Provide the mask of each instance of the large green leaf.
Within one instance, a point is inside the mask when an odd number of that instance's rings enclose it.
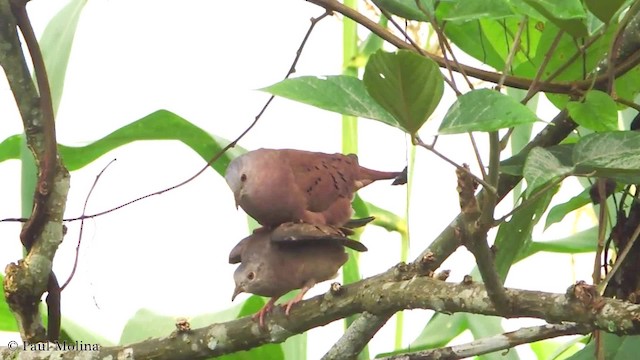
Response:
[[[530,349],[534,352],[538,359],[563,360],[581,350],[581,346],[577,344],[581,339],[580,337],[562,343],[554,339],[549,339],[536,342],[530,344]]]
[[[610,48],[612,39],[615,34],[616,26],[607,27],[604,34],[585,50],[581,50],[579,44],[567,33],[562,34],[553,51],[553,55],[549,60],[540,79],[547,79],[550,75],[563,68],[562,72],[553,79],[554,82],[570,82],[583,79],[594,71],[606,55]],[[530,73],[521,70],[520,75],[532,77],[538,72],[539,68],[544,62],[552,48],[561,29],[547,22],[542,33],[533,62],[534,67],[528,69]],[[564,108],[569,99],[568,95],[556,94],[548,94],[549,100],[559,109]],[[632,93],[634,88],[638,88],[638,84],[627,83],[628,93]],[[580,54],[568,66],[566,62],[576,54]],[[615,80],[616,87],[619,80]]]
[[[640,183],[640,133],[633,131],[618,131],[610,132],[589,134],[581,139],[576,145],[573,154],[573,159],[576,169],[576,173],[586,174],[594,176],[610,178],[627,183]]]
[[[422,331],[414,341],[410,345],[410,350],[416,349],[416,351],[441,347],[446,345],[453,339],[462,333],[468,328],[468,324],[466,314],[462,313],[449,314],[439,313],[435,313]],[[409,349],[405,349],[406,353]]]
[[[39,42],[45,63],[49,80],[54,111],[57,112],[62,95],[64,86],[66,71],[77,26],[81,12],[88,0],[72,0],[53,17],[46,27]]]
[[[409,352],[413,352],[442,347],[446,345],[453,339],[466,330],[468,326],[467,321],[467,314],[463,313],[456,313],[451,315],[440,313],[435,313],[415,340],[406,348],[400,349],[390,352],[377,354],[375,358],[387,357],[402,354]]]
[[[609,0],[605,1],[599,0],[585,0],[585,4],[588,9],[600,20],[605,23],[609,23],[613,16],[619,9],[626,0]]]
[[[549,151],[540,147],[536,147],[531,150],[524,165],[523,175],[526,180],[528,185],[526,193],[529,196],[544,185],[553,181],[564,178],[572,174],[573,167],[565,165]]]
[[[522,176],[525,162],[528,156],[528,152],[521,152],[501,162],[500,167],[501,172],[511,175],[518,176]],[[546,148],[544,149],[551,153],[556,158],[560,161],[562,165],[570,167],[573,166],[572,156],[575,145],[573,144],[561,144]]]
[[[595,251],[597,241],[598,231],[599,230],[595,227],[588,229],[563,238],[541,242],[532,242],[528,248],[523,253],[518,255],[518,261],[541,251],[572,254],[590,252]]]
[[[577,38],[587,36],[588,32],[586,24],[586,12],[580,0],[564,0],[560,1],[550,0],[524,0],[525,2],[560,28]]]
[[[459,97],[446,114],[439,129],[439,134],[452,134],[476,131],[483,131],[488,132],[515,126],[522,124],[532,123],[538,120],[535,114],[525,106],[514,99],[508,96],[492,90],[486,89],[480,89],[471,91]]]
[[[150,337],[162,337],[167,336],[175,330],[176,317],[157,314],[149,310],[144,309],[140,309],[127,323],[124,328],[119,343],[122,345],[129,344],[144,340]],[[201,315],[188,320],[192,328],[204,327],[213,323],[220,323],[251,315],[257,312],[265,303],[262,297],[252,296],[243,303],[217,313]],[[285,359],[282,345],[278,344],[266,344],[248,351],[243,351],[223,356],[219,359],[238,360],[263,359]]]
[[[601,343],[597,346],[602,346],[604,353],[604,359],[611,360],[619,360],[636,359],[640,350],[640,335],[630,336],[620,336],[613,334],[601,332]],[[581,350],[567,359],[572,360],[593,360],[596,348],[596,343],[591,337],[591,341]]]
[[[59,145],[59,152],[69,170],[76,170],[92,162],[97,158],[118,147],[138,140],[177,140],[182,142],[200,155],[204,160],[209,161],[211,157],[230,142],[227,140],[213,136],[181,117],[171,112],[164,110],[159,110],[142,118],[115,131],[99,140],[82,147],[74,147]],[[18,158],[20,151],[20,135],[15,135],[0,142],[0,162],[5,160]],[[228,164],[232,159],[245,151],[245,150],[237,146],[224,153],[212,166],[218,173],[223,174]]]
[[[465,314],[467,318],[468,327],[475,339],[482,339],[504,333],[505,331],[501,324],[503,319],[499,317],[489,316],[474,314]],[[501,350],[479,356],[479,360],[515,360],[519,359],[517,352],[513,351],[506,352]]]
[[[363,79],[367,92],[394,117],[401,127],[411,134],[415,134],[433,112],[441,99],[444,89],[444,82],[438,66],[434,61],[428,58],[407,50],[400,50],[395,53],[388,53],[380,50],[371,56],[365,68]]]
[[[458,1],[453,8],[453,10],[443,19],[450,21],[465,21],[483,19],[492,19],[490,20],[501,19],[515,15],[507,0],[465,0],[463,1]]]
[[[410,20],[416,20],[428,23],[429,19],[422,10],[426,10],[433,13],[433,4],[434,0],[420,0],[423,9],[419,8],[415,0],[373,0],[374,4],[394,15]]]
[[[74,322],[67,318],[63,317],[61,326],[62,328],[62,332],[67,335],[71,340],[75,340],[82,341],[86,343],[96,344],[100,344],[102,346],[109,346],[114,345],[112,342],[101,336],[92,332],[91,330],[83,327]]]
[[[502,281],[504,282],[512,265],[517,261],[519,255],[529,248],[532,241],[532,232],[535,225],[537,224],[548,207],[553,197],[557,191],[559,187],[554,187],[547,191],[544,195],[532,200],[515,212],[509,220],[501,224],[496,235],[494,246],[496,250],[495,261],[496,270]]]
[[[14,332],[18,331],[16,320],[11,311],[8,304],[6,302],[4,291],[3,287],[0,287],[0,331]],[[0,273],[0,282],[4,283],[4,276]]]
[[[595,90],[590,90],[587,94],[583,102],[568,102],[567,108],[572,119],[581,126],[594,131],[614,131],[618,129],[618,119],[617,106],[613,99],[607,94],[601,91]]]
[[[555,223],[560,222],[567,214],[584,206],[591,203],[591,198],[589,193],[589,189],[586,189],[579,194],[580,195],[575,196],[566,202],[557,205],[552,208],[549,212],[545,221],[545,230],[551,225]]]
[[[400,127],[394,118],[368,94],[362,81],[352,76],[340,75],[321,77],[309,76],[287,79],[260,90],[279,96],[331,111],[346,115],[361,117],[380,121],[395,127]]]

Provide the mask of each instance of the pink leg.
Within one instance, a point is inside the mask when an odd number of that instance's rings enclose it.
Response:
[[[254,322],[257,317],[259,321],[259,326],[264,329],[264,315],[269,312],[271,311],[274,306],[275,303],[279,297],[272,297],[263,307],[260,311],[253,315],[252,318]]]
[[[303,287],[300,292],[296,295],[296,297],[289,301],[285,306],[285,315],[289,317],[290,310],[292,306],[296,303],[300,302],[308,290],[312,288],[315,285],[315,281],[311,280],[309,280]]]

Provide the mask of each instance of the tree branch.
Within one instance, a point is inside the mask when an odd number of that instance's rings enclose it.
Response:
[[[248,316],[244,318],[192,330],[180,330],[162,338],[154,338],[126,346],[104,347],[91,352],[83,351],[83,359],[121,358],[186,359],[202,359],[250,349],[267,343],[280,343],[294,335],[357,313],[389,314],[404,309],[429,309],[447,313],[464,312],[513,318],[520,317],[542,318],[552,323],[572,322],[618,334],[640,334],[640,306],[619,300],[599,297],[594,287],[580,283],[570,287],[566,294],[560,294],[523,290],[507,289],[507,295],[513,307],[509,314],[505,314],[495,308],[489,298],[483,285],[473,283],[455,284],[417,275],[420,269],[404,266],[396,266],[383,274],[341,287],[331,287],[337,290],[300,302],[287,317],[281,307],[277,307],[267,318],[267,326],[264,330]],[[79,351],[39,352],[28,351],[31,359],[73,359]],[[10,355],[18,357],[23,350],[19,348],[15,354],[7,350],[0,351],[0,357]]]
[[[329,11],[335,11],[351,19],[364,26],[377,35],[386,41],[400,49],[416,51],[412,45],[404,41],[393,34],[386,29],[357,11],[347,7],[335,0],[305,0],[324,8]],[[548,82],[539,82],[536,90],[550,93],[569,94],[573,94],[577,91],[581,92],[592,88],[594,84],[604,84],[608,79],[607,74],[591,79],[583,80],[566,83]],[[460,66],[452,68],[454,71],[463,72],[472,77],[497,84],[500,80],[501,74],[494,72],[483,70],[462,64]],[[637,47],[625,53],[627,57],[620,56],[624,61],[618,62],[614,73],[615,77],[619,77],[640,63],[640,51]],[[513,76],[506,76],[503,85],[526,90],[532,85],[532,80],[525,78]],[[447,59],[428,53],[426,53],[428,57],[435,61],[439,66],[445,68]]]
[[[593,330],[590,326],[574,324],[559,324],[557,325],[546,325],[523,328],[510,332],[464,344],[399,355],[387,357],[379,358],[379,360],[418,360],[439,359],[456,360],[490,353],[511,348],[520,345],[560,336],[583,334],[589,333]]]
[[[34,155],[39,171],[38,182],[35,190],[32,216],[23,228],[20,237],[23,245],[28,253],[24,259],[8,265],[5,270],[4,290],[7,302],[14,313],[23,339],[33,342],[58,338],[60,325],[60,298],[58,282],[52,271],[52,260],[63,236],[62,217],[64,212],[69,185],[69,174],[58,160],[53,112],[45,67],[39,48],[25,10],[26,0],[0,0],[0,18],[4,20],[0,30],[0,64],[4,70],[22,118],[28,146]],[[17,33],[17,26],[19,26],[30,51],[38,84],[39,94],[31,78]],[[39,311],[40,300],[46,289],[49,293],[47,300],[49,315],[48,335],[44,329]]]

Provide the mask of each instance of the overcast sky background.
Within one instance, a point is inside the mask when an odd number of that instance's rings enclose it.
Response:
[[[269,96],[258,89],[280,81],[286,73],[312,17],[322,15],[322,9],[304,1],[158,1],[92,0],[87,3],[80,20],[69,64],[65,89],[57,118],[58,142],[73,146],[88,144],[158,109],[170,110],[217,136],[233,140],[251,123]],[[234,266],[227,263],[228,253],[237,241],[249,234],[245,214],[234,207],[233,198],[222,177],[211,169],[186,186],[86,222],[77,274],[62,296],[63,315],[116,343],[127,320],[141,308],[176,317],[188,317],[230,308]],[[72,174],[66,217],[80,215],[84,200],[96,175],[111,159],[118,159],[102,177],[89,202],[88,213],[103,211],[145,194],[174,185],[195,173],[206,163],[187,146],[174,141],[146,142],[125,145]],[[328,152],[340,152],[340,115],[277,98],[256,126],[239,144],[246,148],[292,148]],[[419,148],[415,172],[411,209],[411,260],[458,214],[454,168]],[[515,265],[506,285],[561,293],[576,279],[590,280],[592,257],[544,254]],[[370,120],[360,120],[359,157],[362,165],[383,170],[400,170],[407,164],[409,141],[401,131]],[[298,64],[296,75],[332,75],[341,73],[341,22],[337,16],[323,20],[313,33]],[[374,275],[398,263],[400,255],[400,236],[369,226],[362,239],[370,251],[361,256],[363,276]],[[19,216],[20,162],[0,162],[0,218]],[[377,183],[359,192],[365,200],[402,215],[405,209],[406,188]],[[6,81],[0,78],[0,140],[20,132],[22,124]],[[68,232],[56,256],[54,268],[61,282],[65,281],[73,265],[79,222],[68,224]],[[319,358],[342,333],[342,321],[309,332],[309,358]],[[476,164],[466,136],[446,136],[439,139],[439,150],[459,163]],[[0,266],[21,258],[18,224],[0,223],[0,236],[3,240]],[[49,20],[66,2],[59,0],[34,0],[27,6],[38,35]],[[473,257],[462,248],[442,268],[452,270],[451,281],[458,281],[472,269]],[[406,319],[404,344],[408,345],[420,332],[432,312],[414,310]],[[390,321],[371,342],[371,355],[393,350],[394,321]],[[454,99],[449,92],[431,120],[420,133],[423,139],[430,139]],[[571,226],[556,227],[536,236],[536,240],[569,235]],[[590,220],[589,211],[576,220],[575,230],[584,229]],[[328,282],[317,285],[306,297],[328,291]],[[579,193],[579,188],[568,186],[559,201]],[[10,339],[19,339],[18,334],[0,333],[0,347]],[[547,104],[540,118],[550,120],[554,110]],[[527,322],[507,322],[507,329],[514,329]]]

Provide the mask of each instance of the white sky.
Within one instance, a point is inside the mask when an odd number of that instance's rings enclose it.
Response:
[[[301,0],[254,1],[154,1],[92,0],[86,6],[80,20],[67,74],[66,87],[57,118],[58,139],[61,144],[80,146],[95,140],[158,109],[170,110],[217,136],[232,139],[248,126],[269,96],[254,90],[280,81],[287,71],[312,17],[323,13],[321,8]],[[227,264],[228,251],[248,233],[245,215],[233,207],[233,198],[222,177],[210,169],[189,185],[86,222],[79,267],[73,282],[62,294],[63,315],[116,343],[127,320],[141,307],[169,316],[186,317],[230,308],[234,266]],[[205,164],[197,154],[179,142],[140,142],[119,148],[73,174],[66,216],[79,216],[84,199],[97,173],[114,157],[119,160],[106,171],[90,200],[88,213],[105,210],[145,194],[176,184],[192,175]],[[340,119],[338,115],[277,98],[254,130],[239,143],[246,148],[294,148],[328,152],[340,152]],[[444,228],[458,211],[454,169],[425,151],[418,150],[411,213],[411,260]],[[576,268],[568,256],[545,254],[545,258],[532,259],[515,266],[507,285],[562,293],[574,279],[590,280],[590,257],[576,257]],[[362,119],[359,139],[361,164],[369,167],[387,170],[403,169],[407,162],[408,141],[402,132],[376,122]],[[332,75],[341,73],[341,22],[334,16],[320,22],[308,43],[295,75]],[[362,240],[370,249],[361,258],[363,275],[369,276],[388,269],[399,261],[400,236],[369,226]],[[19,161],[0,162],[0,218],[19,216]],[[374,184],[359,193],[366,200],[402,215],[405,208],[405,188]],[[5,80],[0,81],[0,140],[21,131],[21,122]],[[61,282],[65,280],[72,267],[79,225],[72,222],[53,266]],[[309,358],[319,358],[340,335],[343,324],[339,322],[309,332]],[[0,224],[0,236],[3,240],[0,265],[17,260],[21,255],[18,224]],[[440,150],[458,162],[475,162],[466,137],[447,136],[439,139]],[[48,21],[67,1],[37,0],[28,5],[38,35]],[[457,281],[471,270],[474,259],[463,248],[443,268],[452,270],[451,281]],[[429,311],[414,311],[406,318],[405,345],[413,341],[428,319]],[[393,320],[371,342],[371,355],[393,350]],[[454,99],[449,95],[420,135],[426,139],[436,132],[438,123]],[[307,297],[327,291],[329,282],[317,285]],[[15,334],[0,334],[0,346],[10,338],[20,338]],[[544,238],[569,235],[565,232],[546,232]],[[563,199],[579,192],[573,187]]]

